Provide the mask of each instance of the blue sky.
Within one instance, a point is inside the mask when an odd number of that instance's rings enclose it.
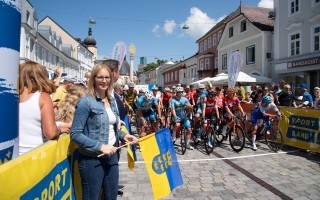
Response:
[[[135,70],[139,62],[139,57],[147,57],[147,63],[155,62],[156,57],[160,59],[177,61],[191,56],[197,52],[197,46],[196,41],[225,16],[235,10],[240,4],[240,0],[137,0],[119,0],[115,1],[105,0],[29,0],[37,12],[39,21],[43,19],[45,16],[49,16],[73,36],[83,39],[87,36],[89,24],[88,21],[92,18],[96,20],[96,24],[92,25],[93,31],[93,37],[97,40],[98,54],[98,58],[110,57],[114,44],[121,40],[128,46],[132,43],[136,46],[136,52],[134,62]],[[273,7],[273,0],[242,0],[242,4],[246,5],[268,7]],[[188,30],[180,29],[185,23],[189,26]],[[127,53],[127,61],[129,61],[129,53]]]

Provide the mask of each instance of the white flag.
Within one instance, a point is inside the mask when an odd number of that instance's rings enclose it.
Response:
[[[119,62],[119,70],[121,69],[122,63],[126,54],[127,48],[126,44],[122,41],[117,42],[114,46],[113,49],[111,56],[111,59],[118,60]]]
[[[238,78],[241,66],[242,66],[243,62],[242,54],[238,51],[234,51],[229,58],[228,63],[228,87],[234,87]]]

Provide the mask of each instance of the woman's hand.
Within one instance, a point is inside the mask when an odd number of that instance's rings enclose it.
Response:
[[[103,144],[100,150],[102,153],[108,156],[112,155],[113,154],[117,151],[117,148],[113,146],[105,144]]]
[[[138,143],[138,140],[135,136],[131,135],[127,135],[129,134],[125,135],[124,139],[127,143],[132,142],[132,144],[134,144]]]

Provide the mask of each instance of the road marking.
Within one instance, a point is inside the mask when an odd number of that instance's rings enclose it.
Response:
[[[242,156],[228,157],[218,158],[200,159],[192,159],[184,160],[178,159],[179,164],[180,163],[189,162],[197,162],[210,161],[227,160],[239,159],[255,157],[267,156],[281,154],[286,154],[293,153],[298,151],[300,150],[294,150],[292,151],[281,151],[277,153],[266,153],[262,154],[248,155]],[[135,164],[145,164],[145,162],[143,161],[135,161]],[[127,162],[119,162],[119,164],[127,164]]]

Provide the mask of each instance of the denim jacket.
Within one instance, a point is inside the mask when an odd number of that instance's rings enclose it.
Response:
[[[103,144],[108,144],[109,134],[107,131],[109,124],[109,119],[104,103],[100,97],[95,98],[88,94],[79,100],[74,114],[74,118],[70,132],[72,140],[80,145],[79,152],[80,152],[86,155],[95,157],[101,153],[100,150]],[[110,98],[109,101],[111,108],[113,112],[116,116],[115,133],[117,138],[117,142],[124,139],[125,134],[119,130],[119,114],[116,106],[116,102],[114,98]]]

